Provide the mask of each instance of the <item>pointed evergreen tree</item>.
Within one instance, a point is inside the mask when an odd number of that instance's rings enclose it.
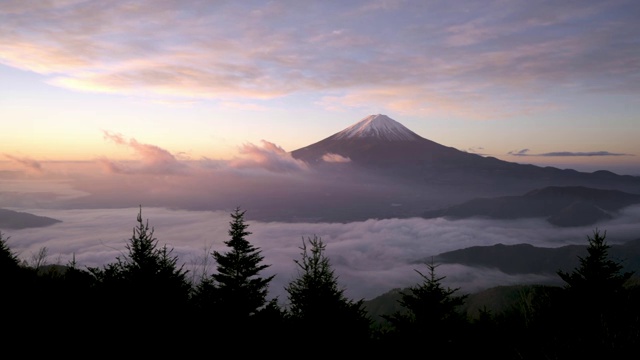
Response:
[[[163,307],[168,306],[183,306],[188,301],[191,286],[187,280],[188,271],[184,269],[184,265],[178,266],[178,257],[171,254],[173,250],[164,245],[158,248],[158,240],[154,236],[154,228],[150,227],[148,221],[143,221],[141,206],[137,218],[137,225],[133,230],[133,234],[126,246],[127,252],[124,256],[116,258],[117,262],[113,266],[117,278],[125,281],[127,289],[134,296],[141,299],[151,300]]]
[[[609,253],[610,246],[606,241],[606,233],[595,229],[592,236],[588,236],[587,256],[579,258],[579,265],[571,272],[558,271],[557,273],[565,283],[565,296],[560,306],[564,321],[556,327],[561,333],[559,337],[562,341],[559,352],[566,351],[566,355],[575,356],[605,356],[623,355],[633,347],[638,345],[638,319],[631,314],[637,314],[636,305],[629,301],[630,291],[624,286],[634,272],[623,272],[623,267],[621,263],[610,258]]]
[[[353,348],[361,348],[370,338],[370,332],[371,322],[364,308],[363,300],[355,301],[347,298],[344,294],[344,289],[339,288],[338,279],[330,264],[329,258],[324,255],[326,246],[319,237],[307,238],[309,249],[303,237],[301,260],[294,260],[299,269],[299,275],[285,287],[289,303],[288,312],[295,335],[305,338],[322,339],[326,346],[325,350],[330,351],[347,346]]]
[[[20,262],[16,255],[12,252],[10,248],[6,242],[9,237],[5,238],[3,233],[0,231],[0,276],[4,276],[10,271],[12,271],[18,268],[20,264]]]
[[[221,311],[234,321],[243,321],[254,315],[267,304],[268,285],[275,276],[260,277],[260,273],[271,265],[262,264],[264,257],[259,249],[253,245],[245,238],[252,233],[247,230],[249,225],[244,220],[245,211],[237,207],[231,215],[230,228],[228,232],[230,239],[224,242],[231,250],[224,252],[213,251],[212,255],[217,264],[216,268],[217,272],[211,275],[211,280],[205,280],[201,286],[214,291],[214,298]]]
[[[7,243],[8,238],[0,231],[0,290],[2,290],[3,300],[12,306],[21,305],[23,302],[23,295],[29,287],[35,272],[21,266],[20,261],[14,252],[12,251]]]
[[[161,330],[179,337],[183,332],[178,328],[184,324],[191,288],[184,265],[178,266],[178,259],[166,245],[159,247],[158,241],[154,236],[154,229],[142,219],[142,207],[137,216],[137,225],[133,229],[133,233],[126,246],[127,253],[116,258],[116,262],[108,264],[101,268],[88,268],[97,281],[97,297],[104,310],[99,313],[107,324],[112,324],[112,329],[106,328],[105,331],[111,336],[111,332],[124,330],[141,331]],[[117,330],[118,324],[113,322],[113,318],[127,318],[131,325],[125,329]]]
[[[192,299],[196,317],[204,323],[216,324],[214,328],[206,332],[195,334],[196,341],[209,341],[212,336],[222,342],[237,341],[238,333],[242,333],[242,338],[254,345],[242,348],[241,352],[245,356],[255,353],[264,356],[267,346],[273,348],[273,344],[281,334],[283,315],[276,299],[267,300],[269,284],[275,275],[263,277],[260,273],[271,265],[263,264],[264,259],[259,248],[251,244],[247,239],[250,233],[244,217],[245,211],[238,207],[230,214],[232,218],[228,232],[230,239],[223,242],[230,249],[226,252],[214,251],[210,253],[216,264],[215,272],[211,275],[203,274],[195,289]]]
[[[602,233],[597,229],[595,229],[592,237],[587,236],[588,244],[587,250],[588,254],[586,257],[579,257],[579,266],[571,272],[558,271],[557,273],[562,280],[566,282],[565,289],[582,297],[586,297],[586,301],[596,298],[598,302],[604,301],[609,298],[614,294],[624,291],[624,284],[633,274],[633,272],[622,272],[623,268],[622,264],[610,258],[609,253],[610,246],[606,241],[606,231]]]
[[[429,271],[426,275],[415,269],[422,279],[421,283],[401,292],[400,304],[403,308],[390,315],[383,316],[392,326],[394,330],[388,340],[402,348],[417,341],[427,341],[431,343],[431,353],[451,354],[462,349],[455,346],[459,341],[464,341],[465,331],[468,324],[465,314],[458,310],[464,303],[469,295],[455,295],[461,289],[446,287],[441,283],[446,277],[437,277],[435,271],[437,267],[432,261],[426,265]]]

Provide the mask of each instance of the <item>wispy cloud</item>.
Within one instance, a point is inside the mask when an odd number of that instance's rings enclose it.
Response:
[[[527,156],[531,155],[529,153],[530,150],[525,148],[525,149],[509,151],[507,154],[509,155],[518,156]]]
[[[19,157],[7,154],[4,154],[5,157],[22,166],[31,172],[40,173],[44,171],[42,166],[40,162],[31,158],[27,157]]]
[[[471,147],[464,150],[466,152],[479,155],[486,155],[484,152],[485,149],[484,148],[480,146],[475,146],[477,147]]]
[[[614,156],[635,156],[632,154],[618,153],[614,153],[606,151],[575,152],[564,151],[541,153],[534,154],[529,152],[529,149],[518,150],[510,151],[506,154],[514,156],[529,156],[552,157],[591,157]]]
[[[543,153],[539,156],[558,157],[575,157],[573,156],[581,157],[604,156],[633,156],[632,154],[618,153],[614,153],[606,151],[582,152],[572,152],[563,151],[559,152],[555,152]]]
[[[337,101],[339,106],[354,108],[371,104],[408,114],[452,114],[490,118],[545,110],[556,105],[546,98],[543,89],[558,88],[573,92],[602,91],[637,94],[640,90],[636,77],[639,70],[637,59],[639,25],[634,16],[639,5],[634,1],[563,3],[544,1],[535,4],[458,2],[454,5],[429,6],[419,1],[381,1],[365,4],[323,2],[309,10],[307,3],[290,6],[269,2],[247,5],[236,2],[167,1],[112,1],[109,6],[86,1],[20,2],[11,1],[0,4],[0,63],[46,75],[51,84],[73,90],[134,95],[144,97],[199,99],[217,99],[222,105],[261,108],[251,101],[304,94],[317,102]]]

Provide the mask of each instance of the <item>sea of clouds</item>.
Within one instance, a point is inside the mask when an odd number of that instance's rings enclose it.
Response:
[[[302,242],[317,235],[326,245],[325,252],[347,296],[354,299],[371,299],[392,289],[414,285],[422,281],[416,270],[423,273],[427,271],[424,261],[442,252],[479,245],[510,244],[527,243],[544,247],[556,247],[568,244],[587,244],[587,237],[593,233],[595,227],[558,228],[541,219],[531,219],[504,221],[480,219],[457,220],[410,218],[406,219],[377,219],[348,223],[294,223],[247,221],[251,233],[246,239],[262,251],[264,263],[270,265],[263,275],[276,275],[270,286],[270,296],[286,302],[285,286],[298,275],[298,268],[293,260],[300,259]],[[67,264],[74,256],[79,266],[102,266],[125,254],[127,241],[131,238],[140,208],[63,210],[57,209],[17,208],[11,209],[55,218],[63,221],[49,227],[2,231],[8,244],[19,257],[27,262],[32,260],[46,247],[47,263]],[[142,207],[142,216],[154,230],[159,246],[167,245],[189,271],[189,276],[197,281],[203,274],[215,271],[215,265],[210,255],[212,251],[226,251],[230,214],[223,211],[191,211]],[[508,275],[493,269],[479,269],[456,264],[440,264],[436,271],[446,285],[470,292],[497,285],[548,282],[548,278],[538,275]],[[640,206],[626,208],[616,220],[598,225],[599,229],[607,231],[607,240],[613,244],[640,238]]]

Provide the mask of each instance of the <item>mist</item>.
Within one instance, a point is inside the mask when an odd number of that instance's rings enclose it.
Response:
[[[556,247],[570,244],[587,245],[587,236],[592,234],[594,227],[558,228],[541,219],[502,221],[476,219],[456,220],[409,218],[358,221],[347,223],[296,223],[247,221],[251,234],[246,238],[263,252],[264,263],[270,265],[263,275],[276,275],[270,286],[270,296],[286,301],[285,286],[298,274],[294,259],[299,259],[303,240],[318,235],[326,245],[326,253],[346,295],[354,299],[371,299],[392,289],[414,285],[422,281],[416,270],[425,273],[426,267],[424,261],[440,253],[476,245],[512,244],[527,243],[537,246]],[[63,222],[48,227],[3,231],[9,246],[20,258],[28,261],[43,248],[47,249],[47,262],[65,264],[74,257],[79,266],[100,266],[112,262],[126,251],[125,246],[132,233],[139,207],[114,209],[19,209],[38,215],[57,218]],[[199,211],[177,210],[155,207],[142,207],[142,216],[154,230],[159,245],[167,245],[196,279],[203,274],[216,270],[210,252],[228,250],[223,242],[228,239],[229,213],[222,211]],[[447,286],[460,287],[463,292],[474,292],[491,286],[521,283],[550,283],[559,280],[534,274],[513,276],[493,269],[482,269],[453,264],[442,264],[437,267],[437,275],[447,277],[442,281]],[[640,206],[626,208],[620,217],[598,227],[606,231],[610,244],[621,243],[638,238],[640,233]]]

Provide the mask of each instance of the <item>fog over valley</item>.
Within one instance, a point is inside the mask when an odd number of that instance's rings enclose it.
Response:
[[[561,228],[555,227],[540,219],[516,220],[505,221],[475,219],[457,220],[409,218],[405,219],[387,219],[345,223],[293,223],[249,221],[250,241],[262,249],[266,264],[271,264],[266,273],[277,274],[270,287],[270,295],[286,299],[283,287],[295,276],[297,270],[293,260],[300,258],[301,239],[318,235],[327,245],[326,252],[348,296],[355,298],[372,298],[394,288],[412,285],[420,280],[414,269],[424,270],[424,265],[417,263],[443,252],[479,245],[527,243],[544,247],[556,247],[568,244],[586,245],[586,236],[592,233],[593,227]],[[99,266],[111,262],[125,251],[125,244],[132,234],[138,207],[115,209],[80,209],[76,210],[26,209],[21,210],[43,216],[55,217],[63,222],[47,227],[3,231],[9,238],[8,243],[21,259],[30,260],[43,246],[47,248],[48,262],[66,264],[74,256],[80,266]],[[222,211],[193,211],[143,207],[142,215],[154,229],[159,245],[168,245],[195,277],[201,274],[204,256],[214,250],[225,251],[224,241],[228,238],[229,213]],[[466,291],[474,291],[492,286],[519,283],[547,283],[555,279],[537,275],[510,276],[495,270],[474,268],[453,264],[438,266],[438,273],[447,277],[443,283],[452,286],[460,286]],[[607,231],[609,241],[613,244],[637,239],[640,232],[640,207],[630,207],[624,211],[622,216],[600,227]],[[214,266],[209,258],[208,271],[214,270]]]

